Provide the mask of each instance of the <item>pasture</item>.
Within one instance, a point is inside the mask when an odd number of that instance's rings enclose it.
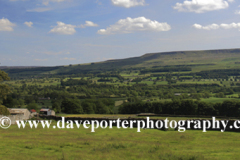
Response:
[[[172,160],[180,159],[187,160],[200,160],[204,159],[219,160],[230,160],[239,159],[240,153],[240,142],[239,133],[227,132],[223,133],[216,131],[209,131],[205,133],[198,131],[187,131],[183,133],[175,131],[163,131],[147,129],[137,133],[136,129],[118,129],[115,127],[112,129],[97,129],[95,133],[91,133],[90,129],[78,128],[80,129],[44,129],[40,128],[31,130],[29,126],[24,129],[18,129],[15,124],[6,130],[0,129],[0,138],[1,142],[0,147],[0,159],[3,160],[16,159],[20,160],[43,159],[61,160],[88,159],[140,159],[149,159]]]

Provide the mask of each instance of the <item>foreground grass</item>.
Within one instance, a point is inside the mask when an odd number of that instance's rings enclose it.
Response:
[[[138,134],[136,129],[119,129],[115,128],[111,129],[97,129],[95,133],[91,133],[89,129],[82,128],[78,129],[31,129],[28,127],[25,129],[18,129],[15,124],[6,130],[0,129],[0,160],[16,159],[20,160],[41,159],[61,160],[66,159],[112,159],[116,160],[121,159],[160,159],[165,160],[169,159],[173,160],[178,159],[189,160],[200,159],[239,159],[240,153],[240,142],[239,133],[235,133],[227,132],[223,133],[216,131],[210,131],[206,133],[199,131],[187,131],[183,133],[180,133],[176,131],[163,131],[147,129]]]

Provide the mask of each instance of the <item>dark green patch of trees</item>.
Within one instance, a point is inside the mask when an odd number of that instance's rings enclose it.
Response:
[[[70,80],[65,81],[67,82],[61,81],[61,86],[67,86],[82,85],[86,85],[92,82],[90,81],[82,79],[80,80],[72,79],[68,79]]]
[[[163,68],[153,68],[141,70],[141,72],[139,73],[144,74],[154,72],[180,72],[191,71],[193,70],[189,67],[165,67]]]
[[[81,101],[78,99],[73,99],[65,98],[61,103],[61,104],[60,108],[62,112],[69,114],[108,114],[113,113],[113,108],[115,103],[113,100],[109,99],[99,99],[97,100],[89,99],[82,101]]]
[[[240,102],[238,101],[225,101],[222,103],[216,103],[214,104],[205,102],[189,100],[175,100],[177,101],[156,102],[144,102],[126,103],[122,105],[119,109],[119,113],[123,114],[127,114],[148,113],[162,114],[183,115],[199,115],[214,116],[212,115],[219,116],[236,117],[240,117]]]

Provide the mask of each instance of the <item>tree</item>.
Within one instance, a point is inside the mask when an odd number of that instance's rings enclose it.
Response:
[[[109,114],[110,112],[109,108],[105,105],[104,104],[102,101],[98,100],[96,105],[97,113],[100,114]]]
[[[38,109],[38,105],[35,103],[31,103],[29,104],[28,104],[26,108],[29,110],[33,109],[36,110]]]
[[[199,116],[200,115],[210,115],[208,116],[212,115],[216,115],[217,113],[216,114],[215,109],[211,103],[202,102],[198,102],[198,112],[197,110]]]
[[[223,92],[219,92],[221,93],[217,93],[214,95],[218,98],[225,98],[225,96]]]
[[[235,117],[239,116],[239,109],[238,111],[239,104],[238,106],[236,101],[232,101],[228,100],[226,102],[225,100],[222,104],[222,110],[224,115],[230,117]]]
[[[61,108],[60,103],[59,103],[55,101],[52,106],[52,108],[56,113],[60,113],[61,112]]]
[[[81,104],[83,108],[84,113],[87,114],[94,114],[95,112],[94,113],[94,108],[97,108],[93,106],[96,104],[85,101],[84,100]]]
[[[7,107],[9,108],[13,108],[14,106],[14,101],[12,97],[8,95],[7,98],[3,99],[3,103],[2,104]]]
[[[203,95],[204,98],[209,98],[210,96],[209,92],[204,92]]]
[[[24,100],[23,99],[19,99],[18,102],[20,106],[24,105]]]
[[[34,96],[26,96],[24,99],[24,100],[26,104],[35,103],[35,101],[33,97]]]
[[[83,113],[83,109],[81,105],[80,104],[81,102],[79,100],[75,99],[67,99],[67,98],[63,100],[61,104],[61,108],[64,113],[71,114],[81,114]]]
[[[181,107],[179,107],[180,109],[181,114],[190,115],[196,115],[198,107],[196,103],[193,102],[195,101],[189,100],[183,100],[181,103]]]
[[[230,89],[229,92],[229,94],[234,94],[234,93],[233,89]]]
[[[3,102],[2,100],[6,98],[6,96],[10,93],[10,89],[8,85],[4,84],[0,84],[0,115],[8,115],[10,114],[8,110],[5,106],[1,105],[2,101]],[[8,74],[3,71],[0,70],[0,82],[7,80],[10,80],[10,77],[9,79]]]
[[[8,110],[5,106],[1,105],[0,106],[0,115],[9,115],[10,114]]]
[[[10,92],[10,87],[8,85],[4,84],[0,84],[0,99],[5,99],[6,97]],[[0,82],[8,80],[10,80],[10,78],[9,78],[7,73],[3,71],[0,70]],[[1,102],[2,104],[2,101]]]

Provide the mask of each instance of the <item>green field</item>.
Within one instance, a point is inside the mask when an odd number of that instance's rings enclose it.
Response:
[[[78,129],[31,129],[27,126],[26,129],[18,129],[15,124],[6,130],[0,129],[1,134],[0,137],[1,142],[0,147],[0,159],[3,160],[16,159],[20,160],[43,159],[61,160],[86,159],[140,159],[181,160],[200,160],[204,159],[215,160],[230,160],[239,159],[240,153],[240,148],[239,133],[211,131],[204,133],[200,131],[187,131],[183,133],[176,131],[163,131],[147,129],[145,130],[141,130],[141,133],[137,133],[136,129],[118,129],[115,127],[112,129],[97,129],[95,133],[91,133],[90,129],[86,129],[82,128]]]

